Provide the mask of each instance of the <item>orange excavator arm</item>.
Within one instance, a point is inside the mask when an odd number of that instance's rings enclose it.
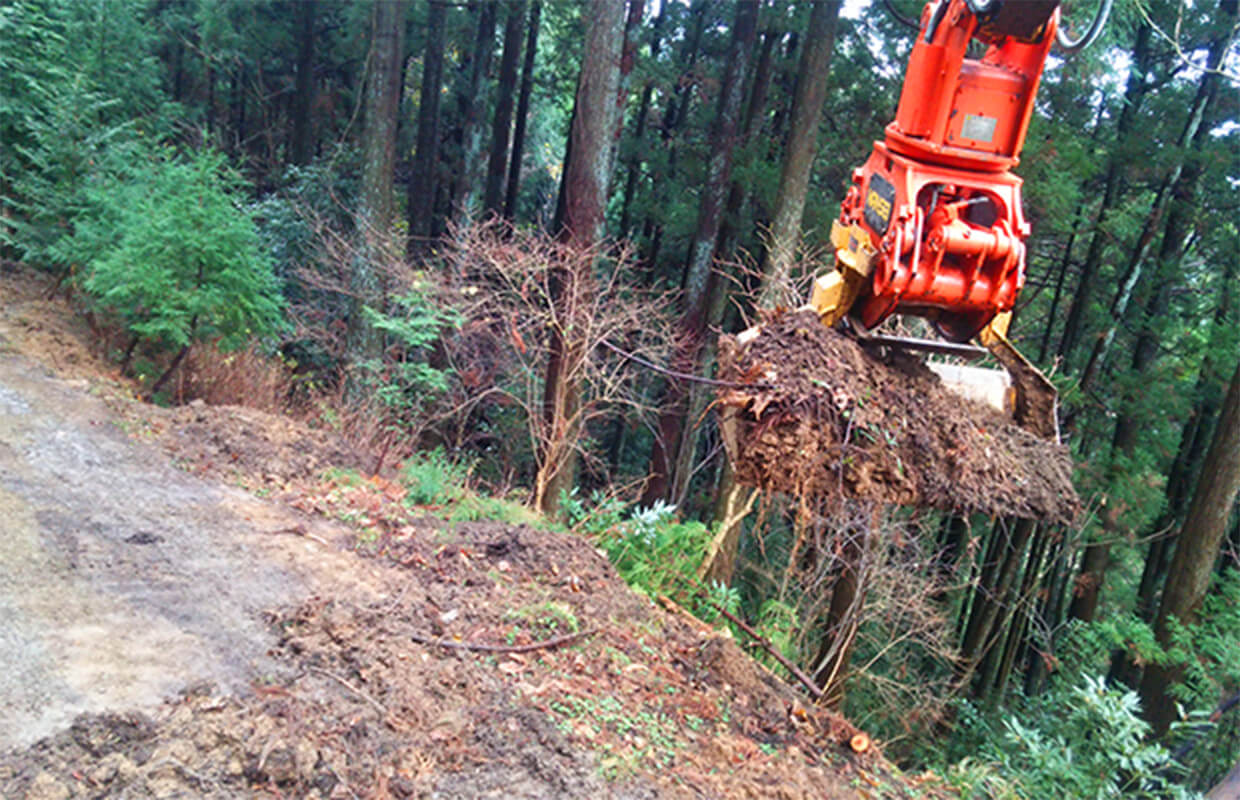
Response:
[[[1026,276],[1026,240],[1030,231],[1021,206],[1021,179],[1010,170],[1018,164],[1049,50],[1056,40],[1067,53],[1082,48],[1097,36],[1109,10],[1110,0],[1100,0],[1098,14],[1086,35],[1070,43],[1059,29],[1059,0],[929,0],[922,11],[917,39],[910,55],[896,115],[864,164],[856,170],[832,231],[836,267],[815,281],[811,305],[827,325],[848,317],[856,329],[867,332],[895,313],[928,318],[949,343],[964,343],[976,337],[1007,369],[1012,383],[1016,421],[1044,436],[1057,437],[1054,387],[1006,338],[1007,325]],[[951,353],[952,344],[917,341],[925,349]]]
[[[1010,171],[1018,163],[1042,73],[1058,22],[1058,0],[940,0],[926,4],[908,65],[896,116],[864,165],[855,171],[832,236],[838,253],[837,272],[820,279],[812,302],[829,323],[849,313],[866,330],[897,312],[931,318],[945,338],[955,342],[968,341],[1000,314],[1011,310],[1025,281],[1025,240],[1030,231],[1021,208],[1021,179]],[[977,42],[986,49],[979,59],[969,57],[970,45]]]

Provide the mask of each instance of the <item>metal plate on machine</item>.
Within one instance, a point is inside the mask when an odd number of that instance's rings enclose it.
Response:
[[[874,173],[870,177],[865,199],[864,214],[864,220],[871,230],[880,236],[886,233],[893,208],[896,193],[894,185],[879,174]]]
[[[962,123],[961,132],[961,137],[980,142],[992,143],[997,125],[997,118],[982,115],[966,114]]]

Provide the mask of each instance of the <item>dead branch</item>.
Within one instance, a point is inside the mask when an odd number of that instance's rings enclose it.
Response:
[[[788,660],[769,640],[761,635],[745,622],[717,604],[709,603],[712,607],[727,619],[735,624],[781,664],[791,674],[805,687],[816,700],[820,699],[824,693],[807,674],[796,665]]]
[[[523,653],[563,646],[598,633],[597,629],[587,629],[576,633],[568,634],[537,642],[520,645],[498,645],[482,643],[458,642],[439,638],[427,637],[414,633],[409,635],[413,642],[450,649],[492,653]]]
[[[320,674],[336,682],[348,690],[356,696],[362,699],[368,703],[378,711],[382,717],[386,717],[388,712],[384,706],[368,694],[354,686],[339,676],[325,669],[311,666],[308,670],[315,673]]]
[[[314,541],[326,547],[330,547],[330,543],[321,537],[308,531],[307,527],[300,523],[290,527],[268,531],[266,532],[273,535],[286,534],[297,535]]]

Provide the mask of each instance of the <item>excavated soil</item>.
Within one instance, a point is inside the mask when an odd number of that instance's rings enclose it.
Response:
[[[917,790],[894,778],[879,756],[853,756],[843,744],[857,731],[835,715],[804,708],[792,691],[756,666],[733,642],[681,612],[664,610],[628,591],[604,557],[570,536],[494,523],[470,523],[450,532],[431,521],[392,543],[385,557],[400,570],[387,598],[369,603],[321,595],[266,614],[282,678],[256,677],[248,693],[223,692],[209,684],[191,685],[151,713],[121,711],[80,716],[69,728],[24,750],[0,754],[0,789],[7,798],[136,797],[473,798],[614,797],[818,798],[938,796],[933,783]],[[503,653],[573,633],[582,635],[562,646]]]
[[[867,350],[855,340],[820,324],[811,312],[781,314],[763,325],[760,335],[743,346],[727,335],[720,340],[720,378],[743,387],[724,389],[719,396],[723,425],[738,479],[742,484],[829,501],[838,497],[866,499],[880,503],[937,508],[953,512],[1013,516],[1066,524],[1073,520],[1081,505],[1071,482],[1072,464],[1068,449],[1014,426],[991,408],[963,398],[945,388],[937,376],[912,356]]]
[[[633,593],[587,540],[573,535],[494,522],[457,523],[414,517],[392,484],[376,478],[316,495],[311,471],[348,455],[328,436],[247,410],[202,408],[161,411],[130,400],[133,392],[93,351],[86,328],[31,275],[0,272],[0,514],[7,544],[0,558],[0,630],[8,678],[0,681],[0,709],[15,714],[0,741],[0,797],[51,800],[74,798],[443,798],[520,797],[902,798],[947,796],[934,777],[902,777],[874,749],[857,756],[844,744],[856,729],[828,712],[815,710],[731,640],[667,603],[662,607]],[[261,488],[277,484],[314,517],[219,484],[221,480]],[[319,515],[383,522],[381,538],[332,523]]]

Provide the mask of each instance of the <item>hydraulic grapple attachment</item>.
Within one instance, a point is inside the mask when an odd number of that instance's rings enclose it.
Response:
[[[847,315],[859,329],[868,331],[896,312],[928,318],[948,342],[966,342],[978,335],[1012,375],[1018,418],[1044,417],[1030,426],[1053,436],[1054,388],[1006,339],[1006,322],[1025,280],[1025,239],[1030,232],[1021,210],[1021,179],[1012,173],[1025,138],[1039,81],[1058,23],[1058,0],[940,0],[927,3],[909,62],[897,114],[863,166],[856,170],[832,232],[837,268],[816,280],[810,302],[825,323],[833,326]],[[976,39],[987,47],[981,59],[967,58],[968,45]]]

